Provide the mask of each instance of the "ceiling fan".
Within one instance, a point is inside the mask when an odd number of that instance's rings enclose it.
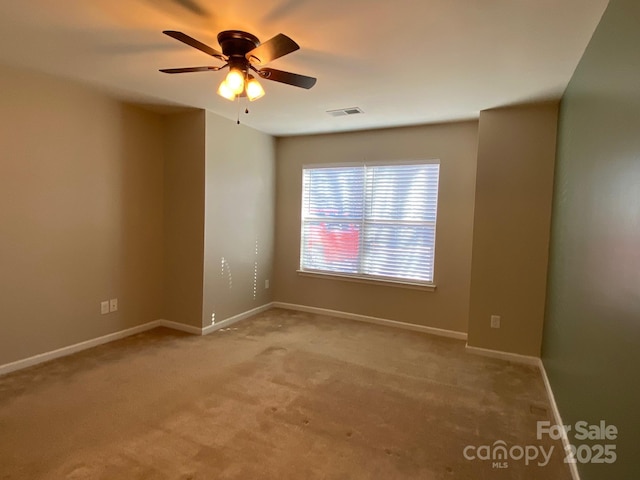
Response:
[[[258,99],[264,95],[265,91],[251,72],[254,72],[259,78],[278,82],[302,88],[309,89],[315,85],[317,79],[312,77],[274,69],[262,66],[276,59],[300,49],[298,44],[286,35],[279,34],[262,44],[256,36],[246,32],[235,30],[221,31],[217,37],[223,52],[218,51],[199,41],[179,31],[166,30],[162,32],[175,39],[224,62],[222,66],[209,66],[163,69],[160,72],[171,74],[193,72],[216,71],[229,67],[229,72],[218,88],[218,94],[229,100],[234,100],[238,97],[246,97],[251,101]]]

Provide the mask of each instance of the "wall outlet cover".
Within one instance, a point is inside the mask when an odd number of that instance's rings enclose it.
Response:
[[[109,310],[110,312],[114,312],[118,310],[118,300],[116,297],[115,299],[111,299],[109,303]]]
[[[102,301],[100,305],[101,309],[101,314],[108,314],[109,312],[109,301]]]

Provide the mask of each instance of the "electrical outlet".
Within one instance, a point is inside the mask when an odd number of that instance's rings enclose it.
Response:
[[[112,299],[111,299],[109,303],[109,310],[110,312],[114,312],[118,310],[118,299],[116,298]]]
[[[270,282],[267,278],[267,280],[265,280],[265,289],[269,289],[270,287]]]
[[[110,313],[109,312],[109,301],[102,301],[100,304],[101,309],[101,313],[102,315]]]
[[[500,328],[501,324],[501,317],[498,315],[491,315],[491,328]]]

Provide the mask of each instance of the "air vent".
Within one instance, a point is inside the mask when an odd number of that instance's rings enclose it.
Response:
[[[335,117],[345,116],[350,115],[360,114],[365,113],[358,107],[351,107],[347,108],[334,110],[330,110],[325,113],[327,113],[332,116]]]

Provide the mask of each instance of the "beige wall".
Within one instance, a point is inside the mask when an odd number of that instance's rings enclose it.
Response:
[[[272,137],[204,111],[168,115],[165,119],[165,187],[164,211],[165,215],[165,318],[198,327],[210,326],[214,317],[217,322],[271,302],[271,290],[265,289],[265,280],[270,279],[273,254],[274,194],[274,144]]]
[[[204,239],[205,165],[205,113],[201,110],[191,112],[169,115],[164,118],[164,147],[165,151],[164,174],[164,235],[156,240],[165,244],[164,272],[165,283],[164,300],[164,318],[173,321],[198,327],[202,327]]]
[[[556,105],[482,112],[480,124],[472,122],[277,139],[202,111],[163,116],[134,108],[73,83],[32,73],[2,69],[0,77],[2,115],[0,129],[0,290],[2,297],[0,365],[161,318],[199,327],[210,325],[214,312],[217,322],[275,300],[374,316],[469,333],[471,345],[538,355],[542,322],[556,115]],[[301,170],[303,164],[440,158],[441,170],[434,292],[299,276]],[[120,311],[100,316],[99,301],[119,297]],[[502,314],[502,329],[489,330],[488,315]],[[476,162],[479,166],[476,196]],[[273,289],[264,288],[268,278]]]
[[[163,152],[159,142],[162,126],[160,117],[123,104],[74,84],[47,76],[2,68],[0,74],[0,271],[0,364],[6,363],[144,323],[161,316],[162,273],[162,210]],[[106,315],[100,315],[100,301],[115,297],[119,299],[119,311]]]
[[[536,356],[540,355],[545,298],[558,107],[557,102],[537,105],[483,111],[480,116],[472,264],[468,343],[472,346]],[[501,315],[501,329],[490,329],[491,314]]]
[[[256,131],[208,112],[206,118],[206,182],[204,288],[203,326],[211,326],[214,313],[216,322],[247,311],[270,302],[272,289],[265,289],[265,280],[271,280],[273,257],[275,177],[274,139],[270,136]]]
[[[325,135],[280,138],[277,142],[277,170],[275,292],[275,301],[332,309],[463,332],[467,330],[477,142],[477,121],[438,125]],[[438,289],[434,292],[422,291],[390,286],[355,283],[329,279],[303,277],[298,275],[300,243],[301,185],[302,168],[305,164],[389,160],[441,159],[441,171],[436,248],[435,281]]]

